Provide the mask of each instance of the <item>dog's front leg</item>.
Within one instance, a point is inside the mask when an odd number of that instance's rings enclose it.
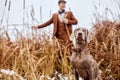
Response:
[[[75,69],[75,79],[78,80],[79,80],[79,75]]]

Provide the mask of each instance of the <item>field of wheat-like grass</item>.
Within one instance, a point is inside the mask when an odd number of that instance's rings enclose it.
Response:
[[[69,74],[71,70],[70,65],[68,62],[68,60],[66,54],[67,53],[65,47],[61,47],[57,40],[51,41],[50,41],[48,36],[48,38],[40,37],[44,39],[40,39],[39,37],[39,40],[27,39],[23,37],[22,37],[18,39],[14,42],[9,41],[7,36],[6,40],[5,38],[1,38],[0,41],[0,69],[10,70],[15,72],[23,77],[28,80],[43,80],[44,78],[44,77],[42,78],[39,76],[49,76],[50,78],[55,77],[57,78],[59,72],[61,75],[66,74],[66,76],[68,76],[67,74]],[[12,80],[17,78],[13,75],[8,77],[8,75],[6,75],[0,72],[0,79],[5,80],[7,79]],[[46,36],[45,34],[44,36]],[[64,48],[64,52],[63,50]],[[57,72],[58,70],[58,73]],[[47,79],[46,77],[45,78]]]
[[[0,80],[74,80],[74,76],[72,74],[72,68],[67,55],[67,48],[63,45],[60,44],[57,39],[52,40],[50,39],[51,29],[48,34],[47,32],[48,35],[45,34],[46,31],[39,30],[33,31],[31,30],[30,25],[31,23],[32,25],[35,23],[39,24],[39,21],[38,22],[36,18],[35,20],[35,11],[33,5],[31,5],[31,10],[28,12],[24,11],[26,10],[25,0],[23,0],[23,24],[9,24],[9,18],[9,14],[11,10],[11,4],[12,0],[5,0],[4,9],[3,8],[3,13],[0,24]],[[103,60],[100,65],[102,79],[105,80],[120,80],[120,14],[120,4],[119,0],[109,0],[112,4],[113,9],[117,9],[113,11],[111,9],[107,7],[108,8],[104,7],[107,6],[107,0],[106,3],[103,3],[104,0],[100,0],[100,2],[96,5],[95,6],[95,10],[94,17],[96,22],[93,25],[92,40],[89,45],[90,52],[91,54],[97,62]],[[40,21],[42,21],[42,8],[40,5],[40,16],[41,20]],[[29,14],[30,19],[32,19],[30,23],[25,23],[25,19],[29,21],[28,14]],[[14,42],[11,38],[11,34],[9,34],[10,30],[12,33],[12,38],[15,37],[15,38]],[[19,26],[23,28],[23,29],[24,30],[20,31],[17,26]],[[106,13],[100,14],[102,10],[104,13],[104,8]],[[6,26],[3,26],[4,21],[6,21]],[[13,31],[13,33],[11,28],[14,27],[15,25],[15,27]],[[7,10],[8,15],[4,15]],[[111,19],[110,21],[109,17],[113,17],[112,21]],[[51,15],[51,9],[50,11],[50,17]],[[5,16],[8,16],[6,20]],[[27,17],[24,16],[27,15]]]
[[[6,31],[6,34],[5,32],[6,37],[2,37],[1,35],[0,42],[0,71],[1,69],[0,75],[0,79],[5,80],[17,80],[21,78],[21,77],[27,80],[49,80],[53,78],[53,77],[59,80],[62,78],[62,74],[63,75],[70,78],[71,72],[72,72],[70,63],[68,61],[68,57],[66,56],[67,52],[66,48],[65,47],[60,45],[57,40],[55,40],[51,41],[47,35],[41,36],[37,35],[39,36],[39,39],[31,38],[20,37],[13,42],[11,42],[9,36]],[[93,25],[94,27],[94,32],[92,36],[92,40],[90,44],[89,43],[89,48],[91,53],[97,61],[101,61],[99,60],[103,59],[103,62],[101,62],[100,68],[102,71],[102,76],[103,80],[119,80],[120,78],[120,24],[119,24],[115,22],[107,21],[103,21]],[[4,71],[7,70],[8,72]],[[61,74],[61,78],[60,76]]]
[[[94,27],[95,29],[92,41],[89,46],[91,53],[97,61],[100,61],[102,59],[104,60],[100,66],[101,71],[102,69],[102,74],[103,80],[119,80],[120,78],[120,24],[119,24],[115,22],[107,21],[104,21],[94,24]]]

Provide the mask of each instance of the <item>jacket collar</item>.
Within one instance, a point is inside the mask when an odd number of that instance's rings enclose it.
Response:
[[[68,11],[64,10],[60,11],[62,10],[60,10],[59,9],[58,14],[66,13]]]

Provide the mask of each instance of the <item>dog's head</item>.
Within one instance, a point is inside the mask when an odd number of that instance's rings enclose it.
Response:
[[[70,38],[70,39],[72,42],[81,43],[79,44],[84,43],[89,43],[90,42],[89,33],[88,29],[84,28],[78,28],[76,29],[75,29]]]

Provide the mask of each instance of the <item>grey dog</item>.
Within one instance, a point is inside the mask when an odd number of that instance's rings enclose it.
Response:
[[[76,80],[79,80],[79,76],[83,78],[85,80],[102,80],[100,74],[99,70],[99,66],[97,62],[93,59],[92,55],[90,55],[89,48],[88,50],[87,45],[90,41],[89,33],[87,29],[85,28],[78,28],[77,30],[76,28],[74,32],[71,36],[71,40],[73,44],[73,51],[72,55],[70,59],[72,66],[73,66]]]

